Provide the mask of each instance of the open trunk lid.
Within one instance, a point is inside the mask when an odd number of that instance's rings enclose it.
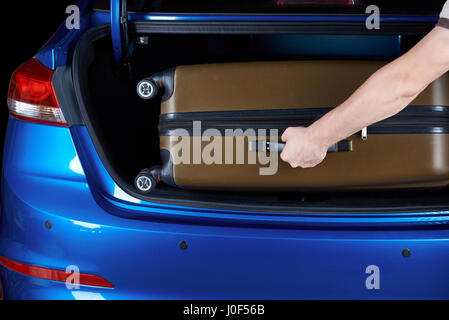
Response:
[[[149,32],[187,32],[210,33],[214,32],[227,33],[272,33],[281,32],[285,33],[338,34],[378,34],[421,35],[430,31],[437,21],[438,15],[445,1],[441,0],[427,0],[424,7],[421,2],[379,0],[375,1],[353,0],[254,0],[242,2],[238,0],[218,1],[210,1],[196,0],[192,1],[172,0],[153,1],[149,0],[95,0],[94,6],[97,10],[110,11],[111,19],[111,35],[115,61],[127,66],[131,49],[129,42],[129,28],[143,30],[147,28]],[[129,27],[131,21],[136,23]]]

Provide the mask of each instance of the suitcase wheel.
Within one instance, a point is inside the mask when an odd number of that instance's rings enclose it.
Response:
[[[137,86],[137,92],[140,98],[147,100],[153,99],[157,94],[158,92],[158,88],[156,84],[151,80],[142,80]]]
[[[135,186],[141,194],[148,194],[154,191],[157,186],[159,181],[157,179],[150,170],[146,169],[142,171],[141,171],[135,180]]]

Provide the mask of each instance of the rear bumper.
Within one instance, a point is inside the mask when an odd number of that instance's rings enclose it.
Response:
[[[400,231],[370,230],[353,230],[283,229],[279,228],[183,224],[171,222],[156,222],[122,218],[111,214],[98,205],[88,185],[68,129],[42,126],[11,120],[9,126],[5,152],[0,229],[0,255],[15,261],[35,266],[64,270],[71,265],[79,266],[80,272],[101,276],[113,284],[115,289],[107,289],[81,286],[80,290],[70,290],[62,283],[34,278],[0,267],[0,273],[5,299],[449,299],[449,230],[431,224],[421,230],[405,229]],[[364,284],[368,276],[365,272],[369,265],[378,265],[380,272],[380,290],[368,290]],[[407,247],[412,255],[405,259],[400,253]],[[188,250],[181,250],[179,244],[182,240],[188,244]],[[51,230],[46,227],[46,221],[51,221]]]
[[[2,255],[14,260],[37,266],[43,266],[63,270],[70,265],[77,265],[83,273],[100,275],[115,285],[114,289],[82,287],[78,290],[68,290],[64,284],[25,276],[1,267],[0,272],[6,299],[449,299],[449,232],[445,230],[410,232],[371,232],[359,233],[349,232],[283,231],[264,229],[243,229],[212,227],[197,227],[144,223],[139,227],[126,221],[119,221],[106,225],[97,225],[65,218],[54,212],[46,212],[32,208],[17,199],[14,203],[6,201],[2,208],[2,233],[0,249]],[[371,264],[380,268],[380,290],[368,290],[364,284],[368,276],[365,271]],[[4,183],[4,197],[14,197],[8,185]],[[13,218],[17,212],[25,212],[27,221]],[[405,247],[411,250],[411,257],[403,258],[401,252]],[[178,245],[182,241],[187,241],[188,250],[181,250]],[[44,225],[47,220],[52,221],[52,230],[47,230]],[[97,214],[108,214],[97,208]]]

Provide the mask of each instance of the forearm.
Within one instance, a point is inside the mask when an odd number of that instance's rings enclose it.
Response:
[[[350,136],[363,128],[392,116],[399,112],[408,105],[434,80],[447,71],[448,66],[445,60],[438,59],[442,52],[435,52],[435,47],[431,48],[436,37],[442,37],[438,30],[434,30],[414,48],[405,55],[389,64],[375,73],[346,101],[309,127],[310,134],[318,141],[328,147]]]
[[[283,133],[282,139],[286,144],[280,158],[294,167],[311,168],[322,162],[326,156],[328,147],[356,133],[362,129],[396,114],[412,102],[430,83],[449,70],[449,28],[435,27],[431,32],[406,54],[386,66],[371,76],[349,99],[307,128],[299,127],[290,127]]]
[[[412,92],[405,89],[407,84],[402,70],[392,70],[392,66],[386,66],[388,67],[377,72],[364,83],[349,99],[319,120],[310,127],[311,131],[328,147],[356,133],[366,127],[374,123],[381,121],[394,115],[399,112],[415,99],[418,93]]]

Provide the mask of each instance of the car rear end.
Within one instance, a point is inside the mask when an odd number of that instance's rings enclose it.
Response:
[[[334,193],[245,193],[183,190],[162,186],[151,195],[140,195],[133,186],[133,177],[144,164],[158,164],[157,106],[140,101],[135,92],[136,79],[175,65],[208,62],[302,59],[357,59],[389,61],[403,53],[435,24],[441,1],[430,1],[425,9],[407,6],[405,10],[378,3],[386,12],[381,18],[381,30],[366,29],[366,4],[360,1],[320,1],[320,5],[311,5],[309,1],[257,1],[245,6],[233,0],[217,6],[194,0],[188,7],[181,1],[143,2],[139,8],[129,1],[124,25],[120,3],[80,2],[81,28],[68,30],[64,24],[34,58],[20,67],[12,77],[8,98],[10,115],[4,151],[0,235],[0,277],[5,299],[449,299],[449,242],[447,189],[388,192]]]

